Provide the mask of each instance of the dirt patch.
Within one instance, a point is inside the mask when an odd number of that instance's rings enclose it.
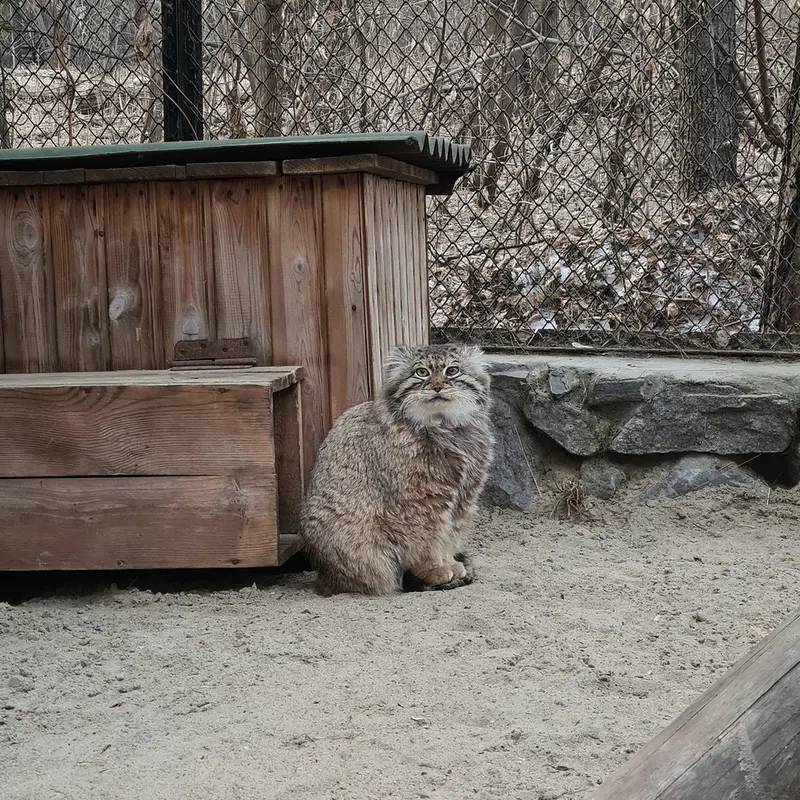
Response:
[[[627,499],[589,506],[590,519],[577,523],[550,519],[551,498],[542,497],[540,513],[482,511],[472,539],[479,582],[461,590],[377,599],[344,596],[323,600],[312,591],[312,574],[262,574],[253,588],[234,575],[210,588],[194,579],[159,593],[157,576],[118,577],[120,589],[88,584],[14,605],[0,603],[0,756],[5,800],[81,800],[114,796],[118,800],[319,800],[374,800],[385,797],[460,800],[464,798],[587,798],[590,791],[795,608],[799,491],[775,492],[767,501],[720,489],[645,508]]]

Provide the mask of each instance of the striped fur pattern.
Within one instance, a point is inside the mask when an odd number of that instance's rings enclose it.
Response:
[[[318,585],[324,594],[352,592],[374,595],[393,594],[405,588],[424,589],[450,589],[472,582],[473,568],[461,545],[462,532],[473,513],[491,461],[493,443],[490,424],[490,379],[480,349],[466,346],[427,346],[413,348],[399,347],[391,353],[386,366],[383,387],[377,398],[348,409],[337,421],[321,446],[304,500],[301,523],[302,543],[318,572]]]

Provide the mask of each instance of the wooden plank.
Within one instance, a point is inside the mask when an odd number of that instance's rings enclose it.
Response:
[[[426,197],[425,190],[417,187],[407,186],[406,190],[409,196],[410,207],[407,212],[409,220],[414,220],[409,237],[413,245],[414,267],[410,269],[413,280],[411,289],[414,297],[413,303],[415,310],[415,343],[427,345],[430,340],[430,323],[428,249],[426,218]]]
[[[381,255],[375,213],[377,202],[376,193],[379,179],[371,175],[365,175],[361,177],[365,270],[364,269],[367,316],[368,348],[370,363],[370,380],[373,393],[382,385],[383,365],[383,316],[381,312],[382,302],[382,290],[378,278],[379,269],[378,265]]]
[[[388,201],[389,193],[387,180],[379,177],[376,179],[376,203],[374,211],[374,221],[378,246],[377,276],[380,289],[382,328],[383,337],[381,343],[382,361],[386,360],[388,354],[397,342],[396,320],[394,313],[394,288],[392,280],[393,258],[391,235],[391,214]]]
[[[357,175],[334,175],[322,177],[323,225],[322,229],[325,272],[325,292],[327,313],[328,365],[330,385],[330,406],[332,423],[348,408],[370,398],[369,360],[366,326],[366,299],[364,289],[364,252],[360,183]]]
[[[286,389],[272,394],[273,429],[275,457],[275,469],[277,478],[279,532],[284,533],[295,533],[299,531],[300,513],[304,487],[302,396],[299,384],[296,383]]]
[[[125,386],[76,386],[8,388],[0,384],[0,453],[0,478],[131,475],[193,475],[262,473],[274,470],[270,385],[225,385],[223,376],[219,385]]]
[[[279,563],[283,564],[296,554],[302,550],[302,542],[298,533],[285,533],[279,535]]]
[[[40,185],[44,182],[44,173],[41,171],[28,171],[24,170],[20,171],[0,170],[0,186],[7,187],[35,186]]]
[[[304,368],[303,392],[304,466],[307,478],[318,448],[330,426],[330,411],[327,363],[326,320],[324,306],[324,281],[323,277],[321,191],[318,178],[297,177],[269,183],[267,187],[269,262],[273,364],[302,364]]]
[[[0,200],[0,293],[2,298],[5,357],[5,369],[10,372],[47,372],[56,370],[57,358],[52,265],[47,256],[47,237],[45,231],[41,189],[18,189],[3,191]]]
[[[412,266],[407,257],[408,242],[404,239],[403,210],[400,200],[403,184],[396,181],[385,181],[389,250],[387,257],[387,268],[392,287],[390,308],[394,323],[394,344],[410,344],[407,331],[408,307],[408,298],[405,277],[408,271]]]
[[[215,338],[214,303],[214,283],[212,271],[212,249],[210,225],[205,224],[210,204],[208,183],[194,182],[155,184],[153,190],[158,222],[158,248],[161,271],[161,292],[163,331],[162,358],[169,364],[173,359],[175,343],[181,340]]]
[[[266,284],[269,255],[268,251],[266,182],[251,180],[225,180],[213,182],[210,189],[210,209],[209,216],[213,246],[213,271],[215,282],[215,298],[217,337],[222,338],[236,338],[249,337],[253,342],[257,364],[269,364],[272,358],[269,327],[269,310]]]
[[[127,167],[123,168],[86,169],[84,179],[86,183],[109,183],[159,181],[180,180],[186,178],[184,166],[159,165],[155,166]]]
[[[79,168],[73,169],[52,170],[43,172],[43,183],[46,185],[55,185],[82,184],[86,182],[85,169]]]
[[[760,642],[667,728],[598,789],[593,796],[594,800],[684,800],[690,798],[709,800],[770,800],[800,797],[800,679],[800,612],[796,612],[777,630]]]
[[[107,298],[105,251],[102,235],[104,226],[102,191],[96,187],[48,187],[44,189],[44,209],[51,261],[59,266],[55,273],[55,303],[58,363],[58,370],[92,371],[109,369],[110,364],[110,346]]]
[[[274,161],[259,161],[257,162],[226,162],[204,163],[192,163],[186,165],[186,177],[207,179],[239,177],[252,177],[273,176],[278,174],[278,164]]]
[[[0,506],[3,510],[3,524],[0,530],[0,570],[40,570],[250,567],[272,566],[278,564],[274,477],[267,474],[240,479],[220,476],[177,477],[168,481],[152,477],[12,479],[0,480]]]
[[[201,369],[188,371],[174,370],[97,372],[93,373],[55,373],[3,375],[0,379],[0,388],[79,387],[137,385],[146,386],[167,386],[200,384],[209,385],[249,384],[268,385],[275,391],[285,388],[302,379],[304,373],[302,367],[294,366],[277,367],[271,366],[224,369]]]
[[[434,185],[440,180],[435,172],[388,157],[376,154],[361,155],[300,159],[288,159],[281,162],[281,168],[284,175],[306,175],[360,173],[366,173],[401,181],[424,185]]]
[[[160,286],[158,266],[157,221],[153,199],[152,185],[147,184],[119,184],[102,187],[105,219],[105,252],[109,305],[109,329],[111,348],[111,368],[115,370],[164,368],[168,365],[164,357],[160,310]]]

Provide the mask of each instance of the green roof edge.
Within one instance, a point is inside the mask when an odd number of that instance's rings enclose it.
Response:
[[[391,133],[357,133],[265,138],[213,140],[15,149],[0,150],[0,171],[35,171],[59,169],[176,165],[220,161],[278,161],[291,158],[308,158],[375,153],[429,169],[440,176],[440,183],[428,188],[431,194],[450,194],[456,180],[470,169],[471,150],[469,145],[456,143],[444,137],[431,135],[423,131],[403,131]]]

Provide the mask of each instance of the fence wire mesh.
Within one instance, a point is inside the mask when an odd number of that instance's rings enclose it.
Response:
[[[213,138],[421,129],[472,143],[475,167],[450,198],[428,200],[432,325],[435,336],[514,346],[725,350],[800,351],[800,15],[795,0],[206,0],[190,41],[163,36],[161,0],[3,0],[1,17],[0,143],[6,147],[157,141],[164,137],[165,107],[190,90],[181,82],[195,71],[202,98],[193,135]],[[178,18],[200,0],[170,0]]]

